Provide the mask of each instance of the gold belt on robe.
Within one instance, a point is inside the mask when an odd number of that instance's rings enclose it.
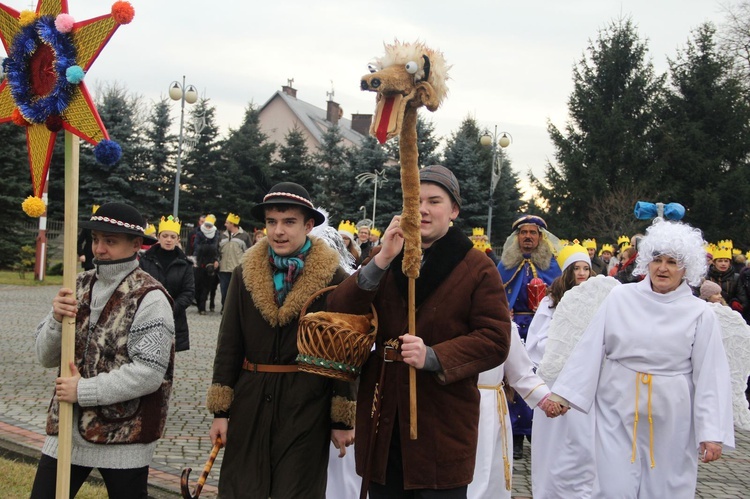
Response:
[[[651,464],[651,468],[655,468],[654,451],[653,438],[654,440],[653,428],[652,405],[652,374],[637,372],[636,375],[635,398],[635,408],[633,433],[632,454],[631,463],[635,463],[637,440],[637,428],[639,420],[639,388],[641,383],[646,384],[648,387],[647,414],[649,422],[649,449]]]
[[[508,413],[508,405],[504,390],[504,383],[501,382],[497,385],[485,385],[479,384],[477,389],[495,390],[497,394],[497,409],[500,422],[501,439],[502,445],[502,453],[504,468],[505,486],[507,490],[511,490],[511,472],[507,449],[508,445],[506,427],[506,416]]]

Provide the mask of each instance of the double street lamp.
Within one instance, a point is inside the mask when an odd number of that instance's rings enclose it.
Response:
[[[374,185],[374,191],[372,215],[372,223],[374,228],[375,221],[378,187],[387,182],[388,180],[385,176],[385,169],[379,171],[377,169],[372,173],[367,172],[359,174],[355,178],[360,186],[369,181],[372,181]],[[365,208],[363,206],[359,209]],[[366,210],[365,212],[365,219],[366,217]]]
[[[198,93],[196,89],[193,85],[186,86],[184,75],[181,84],[177,81],[173,81],[170,85],[169,92],[169,97],[173,100],[181,102],[181,111],[179,133],[175,185],[175,189],[173,209],[173,216],[178,217],[181,166],[181,158],[183,146],[183,137],[184,113],[185,103],[192,104],[196,102],[198,98]]]
[[[493,202],[493,194],[501,175],[502,163],[502,155],[498,153],[498,147],[505,148],[509,146],[512,142],[512,136],[507,132],[500,132],[500,137],[497,130],[497,124],[495,126],[493,135],[488,133],[480,137],[480,144],[485,147],[492,146],[492,155],[491,174],[488,201],[488,217],[486,234],[491,245],[491,230]]]

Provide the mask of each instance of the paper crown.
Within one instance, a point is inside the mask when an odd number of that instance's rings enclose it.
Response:
[[[207,222],[213,225],[215,225],[216,219],[215,215],[211,214],[208,214],[205,218],[204,222]]]
[[[230,212],[227,216],[226,221],[235,225],[239,225],[240,221],[240,217],[237,215]]]
[[[570,241],[567,239],[559,239],[560,246],[562,247],[566,246],[570,244]]]
[[[486,253],[489,250],[491,250],[491,246],[488,241],[482,239],[478,239],[474,241],[473,242],[473,247],[480,250],[481,251]]]
[[[557,261],[560,267],[563,271],[571,264],[578,261],[583,261],[591,264],[587,249],[581,245],[577,244],[572,244],[566,246],[561,249],[557,257]]]
[[[732,249],[729,247],[723,246],[720,244],[713,247],[711,252],[714,260],[719,259],[732,259]]]
[[[630,237],[626,236],[627,235],[623,235],[619,237],[618,236],[617,244],[618,242],[618,246],[620,246],[622,250],[623,248],[621,247],[625,244],[629,245],[630,243]]]
[[[484,228],[480,227],[476,227],[472,228],[472,236],[481,236],[485,235],[485,231]]]
[[[174,232],[179,235],[181,230],[181,223],[179,219],[170,215],[166,218],[162,216],[159,226],[159,233],[166,231]]]
[[[339,224],[338,229],[339,232],[345,232],[354,236],[357,234],[357,229],[355,225],[351,222],[347,220],[348,221],[343,221]]]
[[[603,252],[607,251],[613,254],[614,254],[614,247],[610,244],[605,244],[607,243],[603,244],[598,254],[601,256]]]
[[[596,240],[593,238],[589,239],[584,239],[582,243],[582,246],[587,249],[596,249],[597,245]]]
[[[722,240],[718,241],[717,246],[720,248],[726,248],[730,249],[730,250],[734,248],[732,240]]]
[[[732,251],[732,255],[735,256],[743,254],[741,250],[737,248],[733,248]]]
[[[378,229],[373,227],[370,231],[370,234],[375,236],[378,238],[380,238],[382,234],[382,232]]]
[[[156,233],[156,229],[154,225],[152,224],[148,224],[145,229],[144,232],[144,234],[148,236],[152,236]]]

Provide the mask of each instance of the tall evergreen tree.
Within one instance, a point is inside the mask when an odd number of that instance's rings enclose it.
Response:
[[[260,128],[258,108],[251,103],[246,109],[243,122],[238,129],[230,131],[223,150],[223,159],[226,166],[226,173],[223,179],[222,198],[226,199],[225,203],[226,209],[240,215],[245,221],[251,221],[250,209],[259,202],[274,183],[271,177],[271,167],[272,157],[276,149],[276,144],[270,141]],[[242,223],[245,229],[249,228],[249,224]]]
[[[435,126],[433,121],[425,119],[423,112],[417,116],[418,165],[421,167],[441,163],[442,158],[439,150],[440,138],[435,135]],[[398,161],[400,144],[398,136],[392,140],[388,141],[384,146],[392,157]]]
[[[270,184],[275,184],[279,182],[286,181],[294,182],[307,187],[313,184],[315,179],[315,173],[304,135],[300,129],[296,127],[290,130],[285,137],[285,145],[281,146],[279,150],[280,160],[275,162],[270,169]]]
[[[511,169],[511,165],[503,150],[498,150],[499,159],[502,163],[501,177],[491,199],[489,193],[491,179],[492,149],[481,145],[479,139],[486,131],[480,131],[475,119],[467,116],[461,124],[458,131],[449,138],[444,153],[444,165],[453,171],[460,183],[463,202],[457,222],[467,234],[474,227],[487,227],[490,199],[493,207],[493,242],[501,240],[508,231],[508,221],[515,218],[520,208],[520,192],[518,188],[518,177]]]
[[[747,164],[750,151],[750,107],[744,97],[742,83],[732,72],[729,58],[717,50],[714,26],[706,22],[695,30],[685,49],[679,52],[675,60],[669,61],[672,86],[663,109],[663,122],[656,150],[660,157],[661,175],[657,183],[660,200],[681,202],[689,210],[685,220],[702,229],[709,240],[731,238],[744,247],[750,244],[750,213],[747,207],[747,200],[750,196],[750,169]]]
[[[19,261],[19,250],[24,245],[34,245],[35,237],[35,232],[24,230],[25,226],[32,225],[35,219],[30,218],[22,211],[21,204],[26,196],[31,195],[32,187],[30,176],[25,132],[24,128],[10,123],[0,124],[0,175],[3,179],[0,183],[0,213],[5,214],[5,228],[3,236],[0,240],[0,268],[7,269]]]
[[[222,163],[221,156],[223,142],[219,135],[219,128],[216,122],[216,109],[207,98],[201,98],[190,110],[190,119],[186,121],[183,144],[180,200],[178,217],[185,221],[197,219],[200,214],[214,213],[219,220],[221,212],[227,209],[222,199],[226,193],[223,188],[227,179],[227,170]]]
[[[641,41],[631,19],[614,21],[600,33],[597,40],[589,44],[588,55],[583,57],[573,71],[574,88],[568,103],[570,118],[563,132],[549,122],[548,131],[555,147],[557,164],[548,163],[544,183],[534,179],[535,186],[546,201],[550,226],[559,234],[585,234],[599,238],[605,235],[590,232],[587,217],[590,207],[608,193],[619,188],[635,189],[645,182],[647,191],[654,168],[653,147],[656,116],[654,108],[663,94],[664,76],[655,75],[652,64],[646,61],[647,49],[645,42]],[[622,210],[632,210],[632,206],[622,206]]]
[[[318,180],[311,194],[314,200],[329,211],[330,224],[336,226],[343,218],[356,219],[348,208],[354,196],[356,181],[347,157],[347,149],[342,142],[342,137],[339,127],[335,125],[329,128],[322,136],[322,141],[318,149],[313,155],[316,168],[316,176]]]
[[[146,203],[150,212],[160,216],[171,214],[173,206],[174,188],[176,170],[173,162],[175,153],[174,144],[177,136],[170,132],[173,122],[170,112],[169,100],[163,98],[155,103],[151,109],[144,130],[145,148],[143,154],[143,164],[139,172],[139,180],[146,188],[142,190],[144,203]]]

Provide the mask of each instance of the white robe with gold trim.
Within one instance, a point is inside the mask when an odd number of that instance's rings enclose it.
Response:
[[[695,492],[699,443],[705,441],[721,442],[726,450],[734,449],[734,436],[729,371],[717,319],[707,303],[693,296],[685,281],[674,291],[664,294],[653,292],[648,276],[642,282],[615,287],[602,305],[554,384],[554,392],[568,400],[573,408],[586,413],[593,409],[596,413],[596,457],[598,478],[594,491],[594,497],[693,497]],[[636,402],[638,407],[635,452],[633,442]],[[653,442],[650,438],[649,411],[653,419]]]

